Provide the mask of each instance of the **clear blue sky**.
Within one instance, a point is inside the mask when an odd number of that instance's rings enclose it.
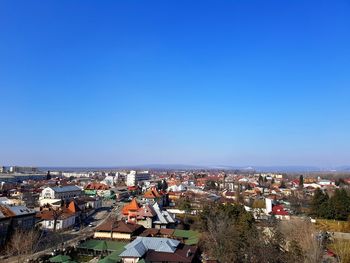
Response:
[[[9,0],[0,2],[0,163],[26,165],[92,166],[146,164],[304,165],[335,166],[350,163],[350,1],[248,1],[70,1],[23,1]]]

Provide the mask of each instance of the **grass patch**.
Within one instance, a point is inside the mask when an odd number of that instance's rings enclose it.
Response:
[[[317,219],[316,221],[316,225],[317,229],[324,231],[337,232],[343,232],[350,233],[350,223],[346,221],[341,221],[322,219]]]
[[[348,240],[341,240],[339,239],[330,245],[330,248],[335,254],[338,261],[338,262],[342,263],[346,263],[350,262],[350,241]]]
[[[183,239],[185,244],[188,245],[195,245],[199,242],[200,234],[199,232],[191,230],[180,230],[176,229],[173,235],[176,237],[181,238]]]

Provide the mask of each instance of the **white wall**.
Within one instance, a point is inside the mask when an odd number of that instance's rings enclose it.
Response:
[[[265,201],[266,209],[267,213],[273,212],[272,211],[272,200],[268,198],[266,198]]]
[[[65,219],[57,220],[56,228],[57,230],[66,229],[74,225],[75,223],[75,215],[72,215],[72,216]],[[54,229],[54,220],[44,220],[42,226],[43,228],[48,229]]]

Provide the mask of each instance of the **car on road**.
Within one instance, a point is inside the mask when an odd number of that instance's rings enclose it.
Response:
[[[90,222],[88,226],[90,227],[94,227],[95,225],[91,223]]]

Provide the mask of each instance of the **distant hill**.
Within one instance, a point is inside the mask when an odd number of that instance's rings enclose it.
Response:
[[[208,170],[241,170],[247,172],[247,171],[268,172],[294,173],[311,172],[350,172],[350,166],[343,166],[327,168],[314,166],[252,166],[241,166],[219,165],[200,165],[178,164],[146,164],[142,165],[115,166],[87,167],[40,167],[40,171],[45,171],[49,170],[54,171],[70,171],[77,172],[88,171],[111,170],[123,169],[130,170],[153,170],[157,169],[162,170],[199,170],[203,169]]]

